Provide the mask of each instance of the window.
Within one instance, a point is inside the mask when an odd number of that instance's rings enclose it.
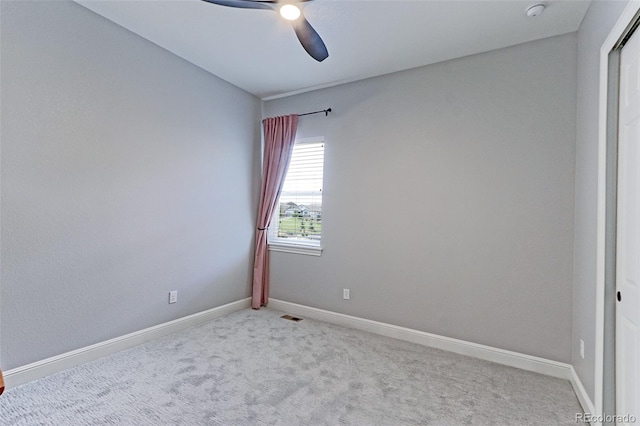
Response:
[[[320,255],[321,251],[320,247],[322,228],[322,199],[324,152],[324,138],[313,138],[296,140],[283,186],[276,210],[269,229],[269,246],[270,250]]]

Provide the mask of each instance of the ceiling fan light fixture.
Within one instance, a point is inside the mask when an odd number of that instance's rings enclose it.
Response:
[[[300,17],[301,13],[300,9],[295,5],[291,4],[285,4],[279,10],[281,15],[284,19],[292,21],[297,19]]]
[[[301,9],[297,6],[295,2],[304,3],[312,0],[202,0],[206,2],[221,6],[245,9],[256,9],[269,10],[275,12],[279,12],[284,19],[289,20],[297,38],[304,49],[312,58],[319,62],[325,60],[329,55],[328,51],[321,37],[308,21],[302,13]]]

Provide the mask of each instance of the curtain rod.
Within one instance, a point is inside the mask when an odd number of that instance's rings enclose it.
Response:
[[[311,114],[325,113],[325,116],[328,116],[328,113],[333,111],[331,110],[333,109],[329,108],[327,109],[317,111],[300,114],[296,114],[300,117],[300,116],[313,115]]]

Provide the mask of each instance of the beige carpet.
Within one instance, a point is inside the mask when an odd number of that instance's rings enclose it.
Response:
[[[243,310],[192,328],[6,391],[0,399],[0,425],[385,425],[575,425],[575,414],[581,410],[569,382],[484,361],[308,319],[296,323],[278,317],[283,314],[266,308],[259,311]]]

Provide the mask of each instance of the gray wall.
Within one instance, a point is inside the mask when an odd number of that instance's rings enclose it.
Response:
[[[2,2],[1,171],[2,262],[1,309],[2,329],[1,368],[8,369],[250,296],[249,281],[258,184],[261,101],[81,7],[71,2]],[[168,291],[179,290],[178,304],[168,305]]]
[[[269,116],[333,107],[334,111],[328,118],[320,115],[301,117],[298,137],[326,136],[323,224],[323,256],[315,257],[282,253],[271,253],[271,297],[569,363],[570,359],[573,248],[576,70],[576,35],[572,34],[268,102],[264,112]],[[351,288],[351,301],[342,300],[342,288]]]
[[[571,362],[590,397],[593,401],[595,385],[595,344],[596,254],[598,150],[598,120],[600,48],[626,5],[627,1],[593,1],[583,21],[578,34],[578,64],[577,85],[578,89],[577,106],[575,204],[574,282],[573,291],[573,321]],[[581,359],[579,352],[579,339],[585,341],[585,360]]]

